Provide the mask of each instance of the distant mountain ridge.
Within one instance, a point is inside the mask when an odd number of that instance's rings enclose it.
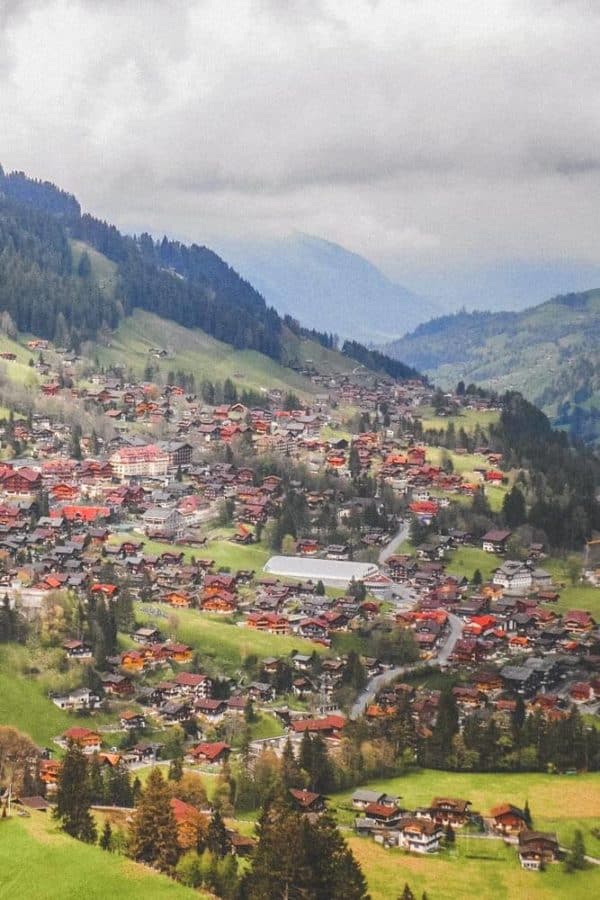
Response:
[[[196,328],[238,350],[254,350],[284,365],[292,365],[289,348],[290,337],[313,340],[336,352],[332,335],[316,329],[311,321],[281,316],[252,285],[208,247],[166,239],[157,241],[145,232],[139,236],[123,235],[115,226],[82,212],[76,198],[49,182],[33,179],[20,172],[5,173],[0,165],[0,313],[8,313],[11,329],[31,333],[71,348],[115,330],[122,319],[138,308],[189,328]],[[343,344],[340,353],[368,367],[384,371],[393,378],[419,377],[415,371],[354,341]],[[87,254],[75,263],[72,245],[75,240],[103,256],[113,268],[110,291],[95,280]]]
[[[417,327],[414,332],[384,346],[385,352],[417,367],[443,386],[454,386],[459,380],[472,381],[499,391],[518,390],[549,414],[557,425],[568,428],[573,435],[589,441],[600,440],[600,289],[557,296],[539,305],[520,312],[461,312],[432,320]]]
[[[272,241],[223,244],[223,251],[236,267],[281,314],[288,314],[313,325],[317,329],[366,342],[380,343],[391,336],[401,336],[440,311],[436,304],[391,281],[374,265],[365,258],[334,243],[308,234],[297,233],[285,239]]]

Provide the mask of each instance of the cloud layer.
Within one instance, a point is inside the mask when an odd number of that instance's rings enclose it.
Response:
[[[297,229],[335,240],[396,272],[493,262],[507,258],[598,261],[600,162],[600,15],[582,0],[499,0],[495,2],[418,0],[214,0],[4,0],[0,5],[0,162],[55,181],[76,193],[85,207],[131,230],[144,227],[206,242],[216,238],[278,236]]]

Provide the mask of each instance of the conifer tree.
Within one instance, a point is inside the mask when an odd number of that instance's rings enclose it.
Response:
[[[170,801],[170,791],[159,768],[154,768],[151,772],[135,813],[131,829],[130,851],[133,858],[154,866],[162,871],[171,871],[177,862],[179,852],[177,838],[177,827]]]
[[[88,843],[95,843],[97,836],[95,822],[90,812],[91,798],[88,776],[86,758],[80,745],[75,742],[71,742],[65,755],[58,780],[56,799],[56,804],[53,814],[61,823],[61,827],[71,836]]]
[[[231,841],[228,834],[222,817],[220,812],[217,808],[213,814],[209,823],[206,839],[206,846],[213,855],[220,858],[224,858],[231,850]]]
[[[106,820],[100,839],[99,844],[102,849],[109,852],[112,848],[112,830],[110,824],[108,820]]]

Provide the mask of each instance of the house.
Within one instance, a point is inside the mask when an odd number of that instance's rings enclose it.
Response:
[[[423,854],[438,852],[443,835],[443,831],[439,824],[416,817],[403,817],[394,825],[392,834],[396,836],[397,846],[412,852]]]
[[[533,581],[531,568],[527,564],[512,560],[506,560],[494,573],[492,579],[492,584],[497,584],[513,593],[524,594],[528,592],[532,586]]]
[[[490,530],[482,537],[482,546],[483,550],[490,553],[501,554],[505,552],[507,544],[512,534],[512,532],[508,530]]]
[[[84,687],[67,692],[61,695],[54,695],[52,698],[53,703],[60,709],[65,710],[88,710],[96,708],[101,702],[100,697],[88,688]]]
[[[490,814],[492,821],[492,828],[497,832],[503,835],[513,835],[518,834],[528,827],[526,812],[511,804],[505,803],[491,809]]]
[[[325,811],[325,796],[308,790],[291,788],[289,791],[294,807],[301,812],[310,813],[319,813]]]
[[[231,752],[231,746],[224,742],[213,742],[211,743],[200,743],[191,750],[188,755],[193,762],[215,765],[224,762],[228,759]]]
[[[80,640],[67,640],[63,642],[62,646],[70,660],[88,660],[92,658],[93,654],[92,646],[89,644]]]
[[[577,635],[583,635],[592,631],[596,624],[590,613],[582,610],[570,610],[563,615],[563,622],[564,626],[569,633]]]
[[[397,808],[399,798],[390,796],[385,793],[363,789],[357,789],[352,796],[352,805],[354,809],[363,810],[371,804],[383,805]]]
[[[399,821],[402,815],[402,811],[398,807],[385,804],[375,803],[370,803],[363,810],[365,820],[373,826],[379,826],[392,827]],[[364,828],[364,824],[361,826]]]
[[[133,640],[138,643],[143,644],[157,642],[161,642],[161,636],[159,631],[157,628],[145,627],[140,627],[132,635]]]
[[[194,707],[196,712],[200,715],[213,722],[221,721],[227,709],[227,704],[225,700],[214,699],[207,697],[200,697],[195,702]]]
[[[559,860],[559,845],[556,834],[525,830],[520,832],[518,846],[519,857],[522,868],[533,871],[539,870],[542,864]]]
[[[63,733],[61,740],[62,745],[67,747],[70,742],[78,743],[82,748],[84,753],[89,755],[100,752],[101,748],[101,737],[99,733],[91,730],[84,727],[74,726]]]
[[[187,696],[193,696],[199,698],[210,698],[212,691],[212,682],[208,675],[185,672],[181,672],[174,678],[174,682],[178,687],[180,693]]]
[[[449,824],[455,827],[464,825],[468,820],[470,815],[469,808],[471,805],[471,801],[461,799],[437,797],[433,799],[430,807],[428,811],[430,817],[436,822],[445,826]]]
[[[335,715],[329,715],[320,719],[300,719],[292,722],[292,730],[297,734],[302,734],[307,731],[312,735],[317,734],[321,734],[325,736],[330,736],[339,734],[345,726],[347,721],[343,716]]]
[[[120,716],[119,720],[121,727],[127,730],[142,730],[146,728],[146,721],[145,716],[141,713],[137,713],[133,711],[125,711]]]

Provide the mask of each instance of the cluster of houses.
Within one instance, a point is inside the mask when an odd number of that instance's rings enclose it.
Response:
[[[501,804],[495,807],[486,816],[472,810],[470,801],[457,798],[435,797],[429,806],[407,811],[400,806],[400,799],[378,791],[359,789],[352,795],[352,807],[356,814],[354,826],[357,833],[371,835],[376,842],[388,847],[398,847],[413,853],[428,854],[440,851],[447,840],[449,830],[475,829],[491,836],[497,836],[517,845],[521,866],[525,869],[534,871],[551,862],[557,861],[561,856],[560,849],[556,834],[533,831],[528,812],[508,803]]]

